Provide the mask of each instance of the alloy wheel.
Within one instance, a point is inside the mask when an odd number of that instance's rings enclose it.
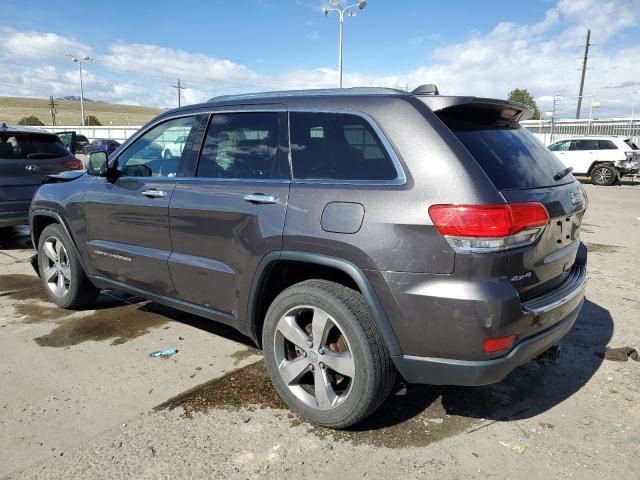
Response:
[[[299,306],[289,310],[278,320],[274,342],[276,363],[280,377],[284,383],[296,397],[310,407],[325,410],[335,408],[346,400],[350,393],[355,373],[355,363],[349,342],[338,322],[325,311],[313,306]]]
[[[68,293],[71,283],[71,270],[68,253],[61,240],[53,236],[47,238],[43,244],[43,257],[44,263],[42,272],[45,283],[50,292],[58,298],[62,298]]]
[[[595,171],[594,176],[597,183],[607,183],[611,180],[612,176],[612,171],[608,168],[606,168],[602,167],[604,168],[599,168]]]

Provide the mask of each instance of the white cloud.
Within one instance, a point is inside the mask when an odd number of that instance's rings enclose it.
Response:
[[[574,114],[579,80],[580,58],[587,28],[591,28],[594,47],[584,97],[593,95],[602,105],[598,114],[623,114],[630,109],[630,95],[640,87],[636,82],[640,75],[640,46],[629,37],[618,35],[616,41],[626,42],[627,48],[614,48],[610,41],[614,36],[640,26],[640,0],[559,0],[544,15],[525,24],[501,22],[488,32],[471,31],[465,41],[446,45],[436,34],[417,35],[407,40],[410,45],[437,46],[432,53],[431,61],[404,72],[389,71],[386,75],[373,75],[348,69],[344,80],[345,86],[373,85],[394,87],[407,85],[411,88],[423,83],[437,83],[444,94],[462,94],[503,97],[513,88],[525,88],[545,102],[544,110],[550,109],[551,96],[559,94],[558,110],[565,115]],[[218,94],[298,88],[322,88],[336,86],[338,78],[336,69],[321,65],[315,68],[299,68],[267,75],[232,60],[148,44],[112,43],[102,53],[73,38],[45,32],[17,31],[9,27],[0,27],[0,65],[0,95],[55,96],[78,94],[78,71],[64,56],[65,52],[88,54],[96,56],[96,63],[87,65],[85,76],[86,96],[93,99],[161,106],[175,106],[175,89],[170,87],[179,77],[187,89],[182,92],[186,103],[200,102]],[[307,39],[313,40],[316,35],[313,22],[304,24]],[[314,0],[296,0],[297,4],[317,9],[321,2]]]

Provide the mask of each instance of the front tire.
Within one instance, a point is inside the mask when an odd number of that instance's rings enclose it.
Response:
[[[387,398],[395,382],[396,372],[367,304],[359,292],[339,284],[323,280],[309,280],[294,285],[281,292],[272,303],[266,315],[262,337],[265,362],[275,388],[292,410],[312,423],[331,428],[346,428],[362,420],[374,412]]]
[[[61,226],[57,224],[52,224],[45,227],[40,236],[38,244],[38,268],[40,277],[47,295],[51,302],[62,308],[71,309],[83,308],[93,303],[99,293],[99,289],[93,286],[85,274],[79,261],[76,257],[70,240]]]
[[[613,185],[617,181],[618,177],[618,172],[616,168],[611,165],[607,164],[598,164],[593,167],[591,174],[592,183],[596,185],[608,186]]]

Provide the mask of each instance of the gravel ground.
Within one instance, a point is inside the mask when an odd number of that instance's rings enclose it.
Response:
[[[519,368],[497,385],[474,388],[399,385],[391,398],[375,416],[353,430],[336,432],[311,426],[288,412],[272,389],[258,353],[231,332],[148,302],[112,293],[103,296],[101,310],[70,315],[44,303],[25,261],[30,251],[17,239],[0,251],[0,347],[6,355],[0,370],[5,387],[0,397],[0,477],[11,478],[272,478],[344,476],[348,478],[568,478],[626,478],[637,470],[640,451],[640,361],[614,362],[602,358],[606,347],[640,346],[638,279],[635,274],[640,268],[640,186],[597,187],[586,186],[591,205],[584,221],[582,238],[590,249],[588,299],[573,330],[563,341],[560,362],[549,365],[534,361]],[[173,359],[152,361],[144,356],[150,348],[188,337],[189,341]],[[59,408],[67,397],[74,408]]]

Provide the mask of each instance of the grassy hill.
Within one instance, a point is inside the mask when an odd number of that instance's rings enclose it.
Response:
[[[103,125],[131,125],[142,125],[163,111],[163,109],[144,107],[121,104],[114,104],[98,102],[85,102],[85,115],[95,115]],[[0,97],[0,123],[5,122],[9,125],[14,125],[23,117],[35,115],[46,125],[51,125],[51,116],[49,110],[49,100],[45,99],[14,97]],[[80,102],[72,100],[54,100],[57,104],[56,125],[80,125]]]

